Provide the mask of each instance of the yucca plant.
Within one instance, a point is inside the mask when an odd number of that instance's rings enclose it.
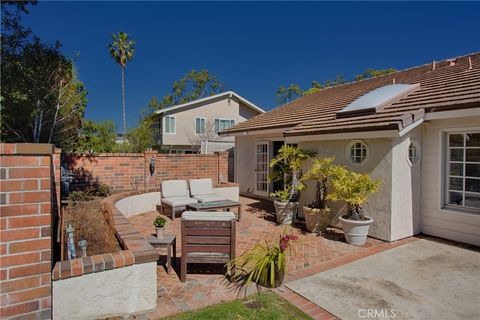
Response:
[[[327,195],[327,199],[333,201],[344,200],[347,204],[347,212],[343,217],[344,219],[353,220],[367,220],[363,213],[362,205],[366,203],[369,195],[378,191],[381,183],[381,180],[374,180],[367,174],[354,172],[342,166],[336,166],[332,172],[331,184],[333,189],[331,193]]]
[[[278,287],[282,282],[287,269],[287,253],[290,253],[292,249],[291,242],[297,240],[298,236],[291,234],[287,234],[287,228],[286,227],[280,236],[278,242],[269,242],[265,240],[257,243],[250,249],[246,251],[239,257],[227,263],[227,269],[230,270],[235,266],[236,270],[231,280],[241,287],[245,286],[253,282],[266,287]]]

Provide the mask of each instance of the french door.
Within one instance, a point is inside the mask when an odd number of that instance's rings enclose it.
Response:
[[[256,169],[255,167],[256,181],[255,194],[268,197],[268,186],[269,184],[267,180],[268,175],[269,161],[269,141],[257,141],[256,144]]]

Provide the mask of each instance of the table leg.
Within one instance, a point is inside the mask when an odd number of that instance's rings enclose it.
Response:
[[[241,217],[242,205],[239,205],[237,209],[238,211],[238,222],[240,222]]]
[[[171,268],[171,246],[167,246],[167,274],[170,274]]]
[[[173,241],[173,254],[174,260],[173,262],[176,267],[176,255],[177,257],[176,252],[176,237]]]

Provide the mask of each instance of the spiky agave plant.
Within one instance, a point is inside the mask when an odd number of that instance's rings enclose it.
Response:
[[[287,226],[280,236],[278,242],[270,242],[266,240],[261,241],[256,244],[250,249],[246,251],[240,256],[227,263],[227,269],[232,270],[235,266],[236,270],[231,280],[241,287],[245,286],[253,282],[266,287],[275,287],[283,277],[287,269],[287,254],[293,250],[290,242],[298,240],[298,236],[294,234],[287,234]]]

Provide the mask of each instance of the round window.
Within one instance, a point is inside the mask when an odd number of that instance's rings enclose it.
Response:
[[[368,147],[363,141],[359,140],[355,140],[350,142],[347,148],[347,156],[351,163],[356,164],[361,164],[366,162],[368,158]]]

